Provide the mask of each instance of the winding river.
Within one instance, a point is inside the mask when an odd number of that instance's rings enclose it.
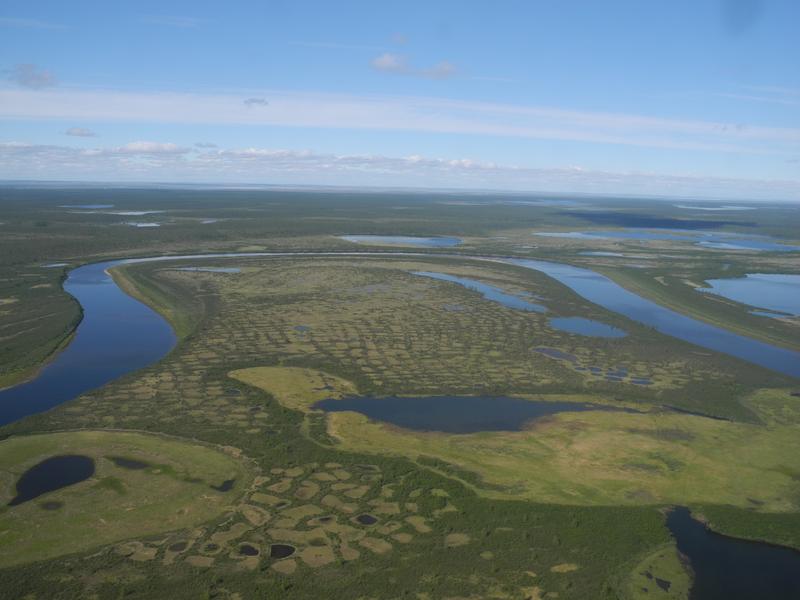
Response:
[[[136,371],[161,359],[175,346],[176,339],[171,327],[156,311],[122,292],[107,271],[119,265],[147,262],[236,258],[312,256],[395,257],[399,256],[455,258],[503,263],[542,272],[565,285],[587,300],[653,328],[660,332],[702,347],[727,354],[794,378],[800,378],[800,353],[761,342],[688,317],[634,294],[606,277],[588,269],[557,263],[529,259],[418,252],[359,252],[293,253],[226,253],[121,259],[85,265],[70,271],[63,288],[78,300],[83,309],[83,318],[69,344],[30,381],[0,391],[0,426],[47,410],[103,385],[125,374]]]

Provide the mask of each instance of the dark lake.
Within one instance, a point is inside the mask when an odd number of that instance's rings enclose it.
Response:
[[[797,600],[800,596],[800,553],[792,549],[727,537],[713,532],[692,518],[688,509],[681,507],[672,510],[667,517],[667,526],[675,539],[679,551],[688,558],[694,572],[694,580],[690,595],[690,600]]]
[[[16,485],[17,495],[9,502],[9,506],[15,506],[31,500],[45,494],[83,481],[91,477],[95,471],[95,464],[92,458],[82,455],[59,455],[47,459],[35,465],[22,474]]]
[[[286,558],[292,555],[295,551],[295,547],[285,544],[272,544],[270,548],[270,557],[277,559]]]
[[[484,431],[521,431],[531,420],[559,413],[598,410],[626,410],[608,406],[583,403],[535,401],[501,396],[496,397],[480,396],[382,397],[364,397],[322,400],[314,404],[314,408],[330,412],[354,411],[363,414],[373,420],[385,422],[408,429],[419,431],[435,431],[460,434]]]

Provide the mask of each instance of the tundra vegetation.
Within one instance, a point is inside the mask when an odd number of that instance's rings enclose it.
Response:
[[[1,199],[0,385],[28,378],[69,339],[81,310],[59,286],[69,267],[115,257],[231,251],[413,251],[345,242],[336,236],[355,233],[453,236],[463,239],[458,247],[429,250],[442,256],[293,256],[144,263],[115,268],[114,281],[169,319],[181,341],[165,359],[49,411],[0,429],[0,582],[17,597],[46,598],[57,585],[63,597],[374,598],[687,598],[691,577],[664,525],[663,508],[687,504],[721,532],[800,548],[800,408],[796,381],[735,359],[685,344],[595,306],[541,273],[457,256],[487,254],[544,258],[597,269],[642,294],[703,319],[789,347],[799,346],[796,319],[754,320],[747,306],[711,299],[689,285],[724,274],[798,271],[793,253],[722,252],[675,241],[579,240],[533,236],[534,231],[568,231],[589,226],[580,213],[549,205],[521,205],[477,195],[467,205],[448,195],[132,190],[45,190],[8,188]],[[512,396],[531,401],[578,401],[624,410],[565,412],[528,423],[520,430],[454,434],[398,428],[353,412],[322,412],[315,402],[352,396],[442,396]],[[58,455],[90,458],[94,471],[84,479],[15,505],[24,473]],[[782,236],[795,243],[797,216],[777,208],[732,217],[725,230]],[[485,283],[548,308],[546,313],[516,310],[454,283],[416,276],[417,271],[438,272]],[[61,207],[103,202],[135,211],[158,205],[160,228],[121,227],[116,216]],[[547,322],[558,315],[587,317],[627,331],[623,338],[594,338],[556,330]],[[607,201],[620,217],[648,213],[679,220],[675,206]],[[181,270],[187,266],[236,266],[240,271]]]

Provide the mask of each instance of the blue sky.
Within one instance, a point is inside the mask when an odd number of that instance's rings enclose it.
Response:
[[[614,1],[374,2],[231,1],[224,3],[172,2],[4,1],[0,10],[0,178],[449,187],[800,200],[800,3],[793,0]]]

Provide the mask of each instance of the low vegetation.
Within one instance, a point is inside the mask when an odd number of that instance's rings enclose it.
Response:
[[[61,406],[0,429],[0,581],[16,597],[48,597],[56,587],[61,597],[280,598],[286,597],[615,599],[686,598],[690,577],[674,551],[660,508],[684,502],[724,533],[798,546],[798,410],[791,382],[755,367],[675,341],[586,302],[543,275],[511,267],[447,257],[306,257],[227,260],[241,273],[182,272],[166,261],[118,268],[114,280],[169,318],[181,341],[165,359]],[[42,191],[0,189],[2,292],[0,296],[0,361],[10,382],[32,372],[72,332],[79,308],[59,288],[63,268],[41,269],[40,264],[107,259],[124,256],[219,251],[283,251],[388,250],[346,243],[335,236],[350,233],[459,236],[464,244],[439,254],[515,254],[623,271],[631,261],[643,264],[642,279],[682,265],[687,271],[713,253],[684,245],[572,241],[532,236],[534,229],[562,230],[586,226],[581,217],[555,206],[496,204],[490,195],[456,207],[449,196],[253,192],[113,191],[113,201],[122,211],[159,207],[159,228],[125,228],[118,216],[69,210],[60,205],[108,202],[108,190]],[[318,399],[353,395],[512,395],[531,399],[587,401],[641,411],[562,413],[517,432],[448,435],[398,430],[350,413],[325,414],[309,408]],[[89,479],[10,507],[21,474],[48,457],[66,454],[90,456],[97,470]],[[457,285],[410,275],[415,270],[438,271],[479,280],[548,306],[547,315],[511,310]],[[570,335],[547,326],[550,316],[585,316],[627,330],[629,337],[611,340]],[[750,265],[786,269],[784,257],[731,257],[730,272],[746,272]],[[762,232],[789,235],[798,230],[783,213],[764,211]],[[651,380],[651,386],[611,380],[578,367],[620,370]],[[579,254],[586,249],[639,255],[607,259]],[[666,218],[675,210],[659,205],[647,209]],[[623,215],[632,205],[609,200]],[[120,458],[148,466],[128,469]],[[706,415],[678,414],[674,407]]]

